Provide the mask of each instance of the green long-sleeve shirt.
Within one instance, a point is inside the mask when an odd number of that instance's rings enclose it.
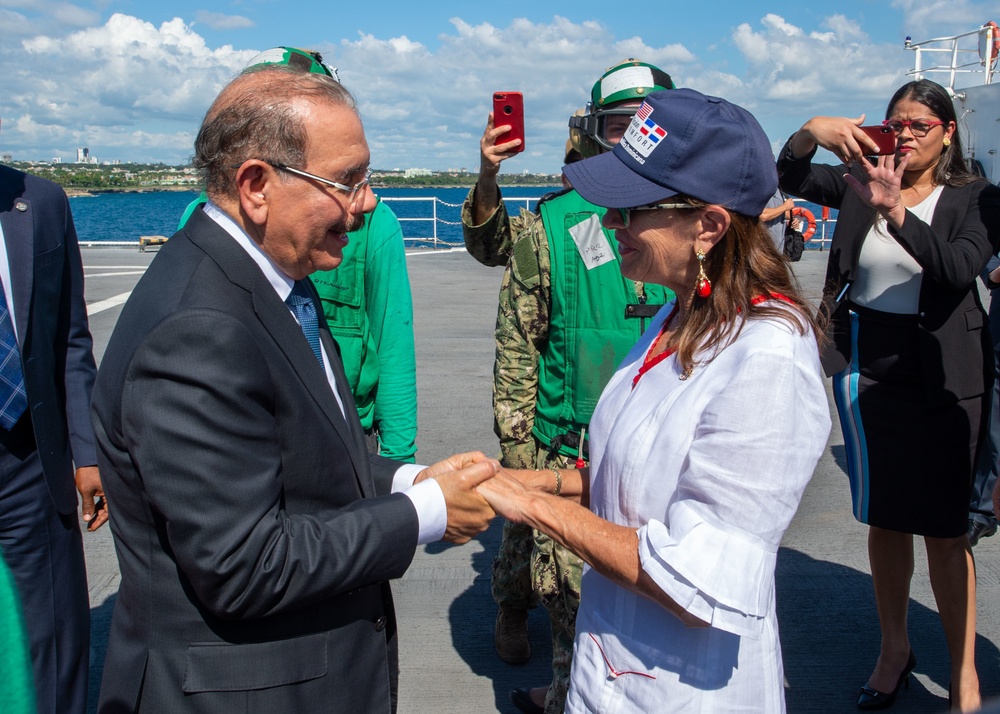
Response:
[[[323,310],[332,334],[339,344],[344,366],[363,428],[378,430],[382,455],[412,464],[416,454],[417,404],[412,302],[401,228],[398,219],[389,207],[380,201],[372,214],[368,215],[363,228],[349,234],[349,242],[343,252],[343,262],[334,271],[320,271],[311,276],[322,301]]]

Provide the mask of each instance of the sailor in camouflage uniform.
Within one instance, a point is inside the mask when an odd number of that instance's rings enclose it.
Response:
[[[637,341],[649,317],[673,295],[660,286],[639,284],[620,276],[616,241],[599,223],[605,210],[587,203],[571,188],[542,198],[536,212],[509,217],[495,181],[502,161],[515,155],[516,142],[496,143],[505,131],[494,127],[491,113],[481,144],[481,175],[463,207],[463,232],[467,249],[478,261],[488,266],[507,265],[500,291],[495,338],[494,398],[495,430],[500,440],[502,465],[517,469],[578,468],[587,457],[586,428],[601,391],[628,350]],[[524,525],[505,523],[501,546],[493,564],[492,593],[499,607],[494,638],[499,656],[510,664],[522,664],[530,657],[526,628],[527,612],[539,600],[548,612],[552,630],[553,678],[550,686],[512,691],[512,701],[524,712],[562,713],[568,686],[583,563],[579,558],[544,535]],[[631,58],[612,67],[595,83],[589,108],[569,119],[573,151],[567,151],[566,163],[608,150],[618,141],[646,93],[674,87],[669,74]]]

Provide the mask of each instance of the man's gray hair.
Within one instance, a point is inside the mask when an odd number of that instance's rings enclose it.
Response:
[[[303,103],[324,104],[346,107],[357,114],[355,99],[339,82],[325,75],[299,72],[285,67],[271,67],[236,76],[220,93],[207,112],[195,141],[194,166],[204,173],[207,193],[212,198],[236,198],[235,169],[248,159],[260,159],[272,164],[300,167],[305,163],[308,137],[301,110]]]

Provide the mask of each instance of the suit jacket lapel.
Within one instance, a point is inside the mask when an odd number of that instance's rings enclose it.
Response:
[[[348,418],[341,412],[325,375],[294,317],[286,304],[281,301],[271,285],[253,261],[225,230],[202,212],[197,210],[192,216],[184,230],[187,235],[218,263],[231,281],[250,292],[256,314],[265,328],[285,355],[305,388],[324,413],[346,446],[360,487],[365,496],[374,495],[367,455],[363,442],[359,445],[357,436],[348,421],[357,421],[353,398],[348,388],[346,399],[343,395],[347,382],[337,351],[324,341]],[[327,331],[320,329],[321,336]]]
[[[354,397],[349,387],[349,383],[340,354],[339,346],[332,337],[324,319],[321,323],[320,334],[321,342],[330,362],[340,397],[348,415],[347,424],[354,438],[354,447],[351,451],[352,457],[355,461],[356,471],[359,475],[359,482],[365,497],[373,497],[377,495],[374,480],[368,463],[363,468],[358,464],[356,456],[362,457],[368,453],[368,447],[360,421],[357,415]],[[360,476],[367,473],[367,477]]]
[[[7,253],[16,327],[20,343],[24,348],[28,334],[29,315],[33,285],[34,263],[33,218],[30,201],[23,198],[14,198],[5,196],[0,207],[0,217]],[[15,205],[26,205],[26,210],[12,210]]]

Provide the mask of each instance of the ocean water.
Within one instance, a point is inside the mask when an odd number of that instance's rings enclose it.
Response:
[[[184,209],[199,193],[191,191],[158,191],[139,193],[107,193],[69,198],[79,241],[126,241],[138,244],[139,236],[150,235],[170,236],[174,233]]]
[[[171,236],[186,206],[199,195],[194,191],[152,191],[139,193],[105,193],[69,198],[80,242],[126,241],[138,244],[139,236],[152,235]],[[462,245],[461,224],[461,205],[468,193],[469,188],[387,188],[376,190],[377,195],[384,198],[399,218],[408,244],[423,245],[432,243],[436,233],[438,241]],[[558,187],[529,187],[503,190],[505,197],[529,197],[533,206],[536,198]]]
[[[199,193],[192,191],[156,191],[140,193],[108,193],[69,198],[80,242],[122,241],[137,244],[140,236],[151,235],[169,236],[173,234],[184,209]],[[462,245],[461,224],[461,205],[468,193],[468,188],[385,188],[376,191],[388,204],[400,219],[404,237],[410,246],[433,245],[435,234],[439,244]],[[533,209],[539,197],[560,187],[535,187],[503,188],[510,212],[515,213],[518,206],[526,205]],[[807,248],[818,248],[823,227],[819,227],[813,241],[807,243]],[[803,203],[814,215],[819,220],[821,213],[820,206]],[[831,224],[827,229],[827,240],[832,233]]]

